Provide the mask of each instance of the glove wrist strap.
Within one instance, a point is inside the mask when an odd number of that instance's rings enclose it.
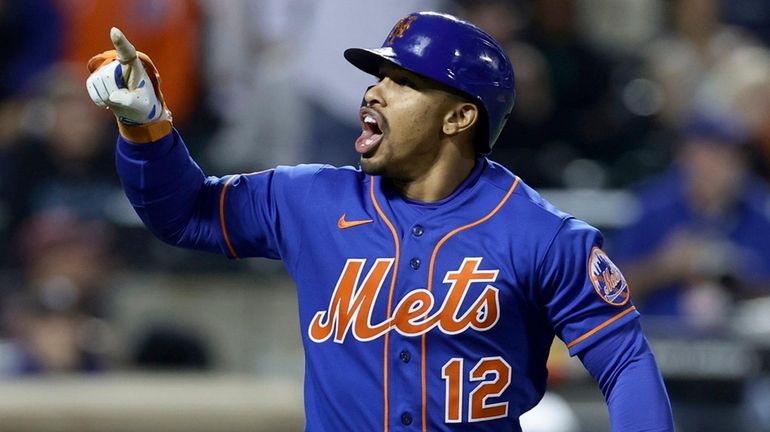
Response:
[[[141,144],[156,141],[171,133],[173,127],[170,119],[161,119],[150,123],[139,125],[130,125],[117,121],[120,134],[125,139],[132,142]]]

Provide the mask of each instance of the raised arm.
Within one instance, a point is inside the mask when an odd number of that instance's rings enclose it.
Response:
[[[120,132],[116,153],[117,170],[129,200],[147,227],[163,241],[178,246],[221,253],[232,258],[247,256],[262,256],[276,258],[280,256],[277,231],[277,203],[272,192],[274,172],[270,171],[259,175],[242,175],[221,177],[206,177],[190,156],[181,137],[173,127],[171,114],[166,105],[159,87],[160,79],[158,72],[148,56],[136,50],[119,29],[113,28],[110,35],[115,48],[91,58],[88,65],[91,74],[86,83],[89,95],[96,105],[109,109],[115,114]]]

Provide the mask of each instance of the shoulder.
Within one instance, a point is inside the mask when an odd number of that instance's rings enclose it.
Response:
[[[310,192],[332,194],[351,186],[363,184],[368,178],[355,168],[349,167],[338,168],[329,165],[315,164],[302,164],[290,166],[278,166],[267,170],[222,177],[223,182],[232,190],[238,189],[249,190],[255,193],[265,193],[272,194],[278,200],[296,201],[300,197],[308,196]]]
[[[341,186],[340,182],[354,182],[364,181],[367,177],[358,169],[350,166],[338,167],[322,164],[301,164],[290,166],[278,166],[271,170],[264,171],[267,172],[272,172],[276,181],[287,183],[333,183]],[[245,175],[261,174],[260,172]]]
[[[311,177],[320,177],[340,179],[345,178],[352,179],[366,177],[360,169],[350,166],[346,166],[338,167],[326,164],[302,164],[290,166],[277,166],[275,169],[276,173],[292,178]]]
[[[488,160],[488,168],[484,171],[483,180],[495,187],[508,189],[513,188],[507,201],[500,211],[509,222],[526,224],[527,229],[546,229],[554,231],[566,221],[574,218],[571,215],[557,208],[526,183],[524,179],[520,178],[498,163]]]
[[[278,166],[273,170],[272,189],[277,195],[283,195],[276,198],[288,200],[288,205],[292,206],[301,205],[312,205],[316,203],[362,196],[368,188],[369,176],[364,174],[361,170],[350,166],[340,167],[318,164],[304,164],[293,166]]]
[[[485,175],[488,182],[501,186],[507,185],[511,187],[516,183],[507,201],[500,210],[500,215],[496,217],[499,229],[509,233],[514,247],[520,250],[527,249],[540,259],[555,245],[559,247],[584,247],[588,245],[597,245],[601,246],[602,240],[601,234],[598,229],[566,212],[562,211],[547,200],[525,182],[497,163],[491,162],[490,167],[490,174]]]

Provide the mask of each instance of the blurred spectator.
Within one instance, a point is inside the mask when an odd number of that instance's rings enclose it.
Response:
[[[662,110],[662,119],[671,127],[681,124],[693,107],[693,100],[698,86],[712,67],[736,49],[755,43],[750,36],[736,28],[724,24],[721,20],[720,0],[680,0],[671,2],[669,30],[662,36],[654,40],[642,51],[648,70],[655,82],[661,86],[665,98]]]
[[[0,200],[8,206],[11,229],[19,224],[26,215],[36,210],[65,205],[88,217],[104,217],[108,210],[109,200],[118,186],[115,174],[110,135],[111,121],[92,105],[83,92],[78,65],[58,64],[37,79],[35,96],[18,104],[19,114],[11,120],[20,122],[5,155],[8,169],[0,173],[4,187],[0,189]]]
[[[297,84],[305,72],[298,68],[298,60],[303,49],[299,42],[312,17],[313,6],[305,0],[239,0],[224,2],[217,0],[206,0],[202,4],[208,22],[203,43],[205,54],[205,82],[208,87],[210,107],[221,120],[222,126],[213,137],[207,147],[205,156],[222,172],[247,172],[273,167],[279,164],[295,164],[308,161],[304,146],[307,124]]]
[[[677,319],[689,329],[715,329],[722,324],[733,296],[770,295],[770,235],[770,195],[765,184],[750,174],[745,153],[747,132],[738,120],[725,113],[698,113],[687,123],[675,166],[663,175],[650,181],[637,192],[642,209],[636,222],[616,235],[614,255],[621,264],[640,308],[645,316],[657,315]]]
[[[6,208],[6,230],[10,234],[30,213],[53,206],[67,206],[80,215],[95,218],[106,217],[113,197],[119,186],[115,175],[111,141],[111,120],[94,107],[83,93],[83,82],[80,78],[82,65],[56,64],[36,79],[35,88],[28,99],[17,99],[1,117],[5,118],[10,129],[15,129],[0,148],[0,164],[4,169],[0,171],[0,204]],[[7,265],[17,261],[11,250],[1,260]]]
[[[109,353],[111,336],[109,327],[104,318],[107,313],[104,301],[109,280],[108,276],[114,263],[111,253],[112,233],[110,227],[103,222],[81,220],[64,208],[51,208],[37,214],[25,221],[19,232],[16,244],[22,266],[20,289],[7,295],[3,314],[4,324],[16,347],[15,360],[6,365],[10,373],[30,373],[95,371],[103,369]]]
[[[523,29],[525,24],[522,14],[516,3],[510,0],[455,0],[457,9],[455,12],[456,15],[476,25],[490,34],[496,40],[504,45],[516,39],[519,34]]]
[[[520,116],[507,126],[495,151],[500,150],[502,162],[522,171],[524,179],[537,186],[603,187],[607,181],[602,163],[610,163],[623,148],[617,137],[619,131],[611,115],[610,64],[599,52],[586,42],[578,30],[576,1],[571,0],[536,0],[531,4],[531,24],[521,36],[537,50],[513,48],[512,59],[515,68],[524,67],[525,78],[531,81],[548,80],[537,85],[539,105],[532,109],[539,110],[536,118]],[[590,160],[588,165],[569,167],[576,160]],[[521,133],[516,127],[533,126],[530,133]],[[529,92],[527,87],[517,83],[517,92]],[[519,124],[516,120],[524,120],[524,125]],[[548,170],[539,168],[548,165]]]
[[[61,21],[52,3],[53,0],[0,0],[0,50],[3,54],[0,60],[0,101],[12,95],[24,93],[36,75],[58,59],[60,52]]]
[[[554,163],[567,165],[568,161],[561,158],[553,158],[554,154],[542,149],[550,144],[555,107],[555,98],[548,61],[543,53],[533,45],[522,40],[522,33],[527,22],[524,18],[523,11],[513,2],[506,0],[458,0],[457,5],[457,15],[473,23],[493,35],[506,49],[515,71],[516,89],[515,108],[492,154],[492,158],[505,164],[530,184],[537,186],[552,185],[561,181],[558,174],[561,170],[551,168]],[[573,150],[561,155],[570,160],[577,156]]]
[[[741,47],[726,55],[721,61],[715,64],[704,78],[698,89],[695,100],[698,105],[715,106],[724,111],[735,113],[748,128],[752,139],[752,150],[761,157],[753,159],[755,167],[766,179],[770,181],[770,51],[764,47]]]
[[[549,165],[556,164],[564,166],[569,162],[567,158],[577,157],[572,151],[558,157],[554,154],[546,154],[545,148],[550,140],[549,132],[555,108],[555,102],[546,60],[542,53],[536,48],[524,42],[510,42],[507,51],[515,70],[517,87],[516,98],[516,105],[492,156],[496,160],[503,162],[530,184],[541,186],[559,183],[558,172]]]
[[[18,185],[11,181],[15,177],[14,173],[23,169],[19,136],[22,132],[22,111],[39,75],[55,62],[60,54],[61,20],[51,0],[32,0],[26,1],[0,0],[0,50],[4,54],[0,60],[0,238],[10,238],[14,223],[14,204],[19,198]],[[5,267],[10,246],[8,241],[0,243],[0,268]]]
[[[96,322],[77,312],[52,310],[35,298],[17,298],[11,303],[12,311],[7,312],[13,323],[11,330],[11,341],[10,358],[5,359],[4,369],[0,372],[11,375],[20,375],[52,373],[95,372],[105,369],[103,353],[93,351],[95,339],[104,336],[92,334]],[[97,328],[101,329],[102,322],[98,321]]]
[[[665,5],[670,4],[672,0],[650,0],[646,1],[632,0],[579,0],[578,18],[580,30],[591,44],[603,51],[611,54],[615,57],[624,57],[636,52],[651,39],[660,33],[665,15],[666,10]]]
[[[19,216],[17,205],[23,197],[14,181],[20,178],[18,174],[23,170],[22,159],[23,151],[19,137],[22,131],[21,121],[22,113],[26,100],[19,97],[0,100],[0,238],[6,239],[11,237],[16,220]],[[9,241],[0,242],[0,269],[6,267],[13,249]]]
[[[65,207],[52,207],[37,213],[26,220],[19,231],[16,243],[22,266],[22,274],[26,287],[51,310],[80,310],[94,316],[104,315],[103,295],[110,269],[114,264],[111,247],[114,239],[114,229],[104,221],[80,217]]]

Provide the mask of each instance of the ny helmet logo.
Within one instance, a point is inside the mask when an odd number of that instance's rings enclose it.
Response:
[[[387,37],[385,46],[392,46],[397,38],[402,38],[412,23],[417,17],[416,15],[410,15],[401,19],[393,28]]]

